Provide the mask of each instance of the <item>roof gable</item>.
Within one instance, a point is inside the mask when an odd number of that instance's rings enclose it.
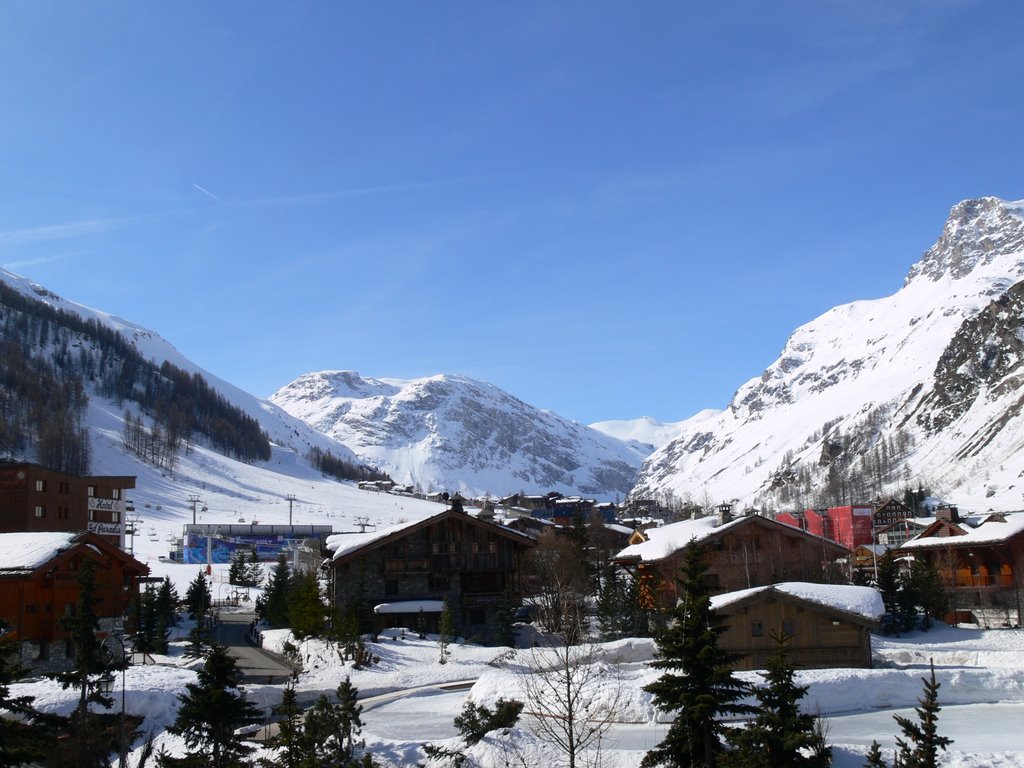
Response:
[[[731,613],[744,606],[773,598],[797,604],[818,612],[840,615],[853,622],[875,626],[885,611],[879,592],[873,588],[847,585],[831,585],[800,582],[785,582],[773,585],[749,589],[713,596],[711,602],[713,610],[724,613]]]
[[[750,515],[736,518],[720,525],[714,516],[682,521],[657,528],[647,529],[644,533],[648,540],[627,546],[612,559],[619,560],[640,560],[646,562],[660,561],[683,549],[692,542],[702,543],[713,541],[729,532],[734,532],[750,526],[761,527],[791,538],[801,538],[832,550],[836,556],[847,554],[849,550],[835,542],[792,526],[757,515]]]
[[[449,509],[438,514],[421,520],[408,522],[388,527],[376,532],[357,534],[338,534],[328,537],[325,546],[333,552],[332,559],[333,564],[337,565],[366,552],[389,544],[449,519],[456,518],[461,521],[504,537],[525,548],[536,546],[536,542],[529,536],[514,529],[481,519],[460,511]]]

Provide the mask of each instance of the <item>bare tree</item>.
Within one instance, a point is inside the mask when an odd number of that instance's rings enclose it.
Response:
[[[566,644],[578,642],[583,636],[585,606],[590,584],[588,571],[579,548],[568,538],[545,531],[541,536],[538,545],[528,554],[526,562],[526,586],[539,622],[546,631],[563,634]]]
[[[531,727],[537,737],[553,746],[563,754],[567,768],[598,768],[601,764],[603,740],[618,714],[621,694],[621,682],[614,667],[597,659],[594,645],[563,645],[533,648],[530,652],[529,669],[523,681]]]

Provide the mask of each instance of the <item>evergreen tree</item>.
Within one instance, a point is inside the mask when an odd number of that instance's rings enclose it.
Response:
[[[307,766],[314,768],[346,768],[360,764],[355,757],[356,741],[362,729],[361,713],[363,708],[358,703],[358,690],[347,677],[336,690],[336,703],[331,703],[326,695],[321,695],[306,715],[302,741]]]
[[[899,632],[902,625],[900,618],[901,613],[900,594],[900,578],[898,565],[893,557],[889,554],[881,559],[878,564],[877,588],[880,593],[885,611],[880,624],[880,631],[884,634],[895,634]]]
[[[440,663],[446,664],[451,654],[449,646],[454,640],[454,622],[450,604],[445,597],[439,620],[439,627]]]
[[[789,658],[787,635],[775,635],[776,649],[767,661],[764,678],[765,684],[754,690],[759,703],[756,716],[745,729],[738,729],[729,737],[737,749],[729,755],[728,764],[737,768],[775,768],[782,765],[791,768],[827,768],[831,762],[831,748],[824,744],[815,716],[801,711],[800,702],[809,687],[797,685],[794,680],[795,669]]]
[[[213,645],[195,682],[186,684],[186,693],[177,696],[181,703],[176,720],[168,730],[173,734],[182,737],[189,751],[185,757],[161,756],[160,763],[163,768],[189,768],[195,765],[203,765],[212,768],[231,768],[248,765],[247,756],[254,750],[236,734],[236,730],[259,721],[259,710],[254,704],[247,702],[239,690],[240,676],[235,660],[222,645]]]
[[[863,768],[888,768],[881,751],[880,745],[877,740],[873,740],[865,762]]]
[[[289,601],[292,585],[292,577],[286,555],[282,552],[278,557],[277,561],[271,572],[270,579],[268,584],[256,605],[257,614],[275,628],[286,627],[289,619],[288,614]]]
[[[212,607],[212,595],[207,578],[201,570],[189,585],[186,591],[185,601],[189,617],[198,620],[200,616],[205,617]]]
[[[89,704],[97,704],[105,708],[111,708],[112,699],[101,692],[98,679],[117,668],[106,660],[98,637],[99,623],[96,608],[101,599],[96,595],[95,562],[86,556],[79,560],[77,577],[78,597],[74,614],[61,618],[61,628],[67,632],[74,651],[74,666],[71,670],[53,675],[64,689],[73,688],[79,690],[79,704],[68,719],[69,739],[65,740],[51,762],[57,765],[106,766],[106,757],[113,746],[109,737],[98,724],[100,718],[89,710]]]
[[[264,574],[262,565],[260,561],[255,546],[250,552],[250,558],[244,569],[245,585],[250,586],[261,586]]]
[[[169,631],[159,615],[157,605],[157,592],[151,585],[147,585],[136,601],[136,633],[133,640],[133,647],[136,652],[149,654],[166,652]]]
[[[670,768],[714,768],[723,749],[721,737],[726,730],[719,720],[725,715],[750,714],[751,708],[739,702],[748,692],[748,686],[735,677],[731,668],[741,656],[720,648],[718,642],[726,627],[712,611],[705,576],[707,572],[703,548],[691,541],[686,548],[679,587],[680,599],[672,614],[672,621],[656,638],[659,654],[651,666],[668,671],[644,689],[654,695],[654,703],[663,711],[675,713],[675,719],[663,741],[645,755],[641,764],[643,768],[666,766]]]
[[[322,636],[326,629],[326,608],[320,594],[319,584],[314,571],[294,576],[290,599],[288,603],[288,621],[293,635],[300,640],[313,636]]]
[[[306,764],[303,753],[303,708],[298,704],[295,689],[295,674],[283,691],[281,703],[271,709],[277,720],[278,730],[276,735],[266,741],[267,746],[279,749],[280,753],[276,759],[262,761],[267,768],[302,768]]]
[[[244,585],[246,582],[246,555],[245,550],[238,549],[231,556],[228,576],[229,584],[234,585]]]
[[[948,608],[948,594],[937,568],[930,559],[918,557],[912,562],[909,576],[909,580],[920,611],[920,627],[925,630],[930,629],[932,617],[941,616]]]
[[[39,713],[33,708],[33,696],[11,696],[9,685],[16,681],[23,671],[14,660],[18,654],[17,642],[7,635],[0,635],[0,768],[23,765],[27,763],[41,762],[43,757],[49,753],[53,742],[53,737],[39,721]]]
[[[165,577],[158,591],[156,605],[158,615],[164,626],[168,628],[177,624],[177,607],[180,600],[176,589],[168,577]]]
[[[937,716],[941,708],[938,704],[938,690],[940,686],[935,677],[934,664],[930,664],[930,678],[921,678],[924,685],[924,695],[919,701],[920,706],[914,709],[919,719],[916,723],[905,717],[895,715],[894,717],[905,738],[896,737],[897,751],[895,762],[902,768],[935,768],[938,764],[938,751],[946,749],[954,741],[950,738],[938,735]]]

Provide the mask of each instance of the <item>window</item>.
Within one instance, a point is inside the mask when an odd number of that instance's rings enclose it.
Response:
[[[90,509],[88,513],[88,517],[89,521],[94,521],[95,519],[95,510]]]
[[[120,521],[120,515],[119,511],[113,511],[111,514],[111,522],[115,523],[119,523]]]
[[[784,619],[782,623],[782,632],[787,636],[793,636],[795,633],[795,620],[790,618],[791,619]]]
[[[45,507],[41,505],[35,506],[34,515],[37,518],[45,518]]]
[[[116,500],[120,499],[121,489],[117,488],[113,488],[111,492],[111,498]]]
[[[94,497],[95,495],[96,487],[93,485],[89,485],[87,488],[87,496],[90,497]]]
[[[429,580],[429,590],[432,592],[442,592],[450,590],[450,579],[448,576],[432,575]]]
[[[751,623],[751,637],[763,637],[764,631],[762,622],[758,621]]]
[[[46,492],[46,481],[38,478],[35,482],[35,490],[38,492]]]

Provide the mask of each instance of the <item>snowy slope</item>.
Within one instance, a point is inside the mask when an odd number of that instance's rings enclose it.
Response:
[[[888,297],[838,306],[794,331],[779,357],[762,375],[739,388],[727,409],[714,418],[685,427],[683,433],[648,459],[633,494],[637,496],[711,497],[772,505],[772,489],[786,472],[809,471],[821,481],[840,434],[854,447],[846,459],[855,462],[883,441],[898,437],[907,450],[899,458],[901,483],[925,482],[936,494],[968,506],[1013,509],[1023,507],[1024,425],[1021,415],[1021,359],[1016,350],[1024,336],[1012,286],[1024,279],[1024,203],[985,198],[955,205],[939,240],[911,269],[901,290]]]
[[[273,443],[304,455],[314,446],[331,451],[336,457],[354,460],[354,456],[338,443],[317,432],[301,421],[292,417],[272,403],[249,394],[194,364],[159,334],[122,318],[64,299],[28,279],[0,268],[0,280],[23,294],[59,310],[74,313],[85,319],[93,319],[117,331],[146,358],[154,361],[158,365],[166,360],[175,366],[191,373],[198,373],[228,401],[258,421]]]
[[[601,421],[590,424],[591,428],[630,444],[642,452],[649,454],[669,443],[689,427],[718,415],[721,411],[713,409],[705,409],[688,419],[678,422],[662,422],[647,416],[634,419]]]
[[[628,493],[645,453],[586,426],[533,407],[494,386],[462,376],[445,374],[410,380],[364,378],[352,371],[328,371],[306,374],[272,395],[270,401],[351,448],[362,459],[389,472],[394,480],[430,489],[458,490],[465,494],[557,491],[609,499]]]

